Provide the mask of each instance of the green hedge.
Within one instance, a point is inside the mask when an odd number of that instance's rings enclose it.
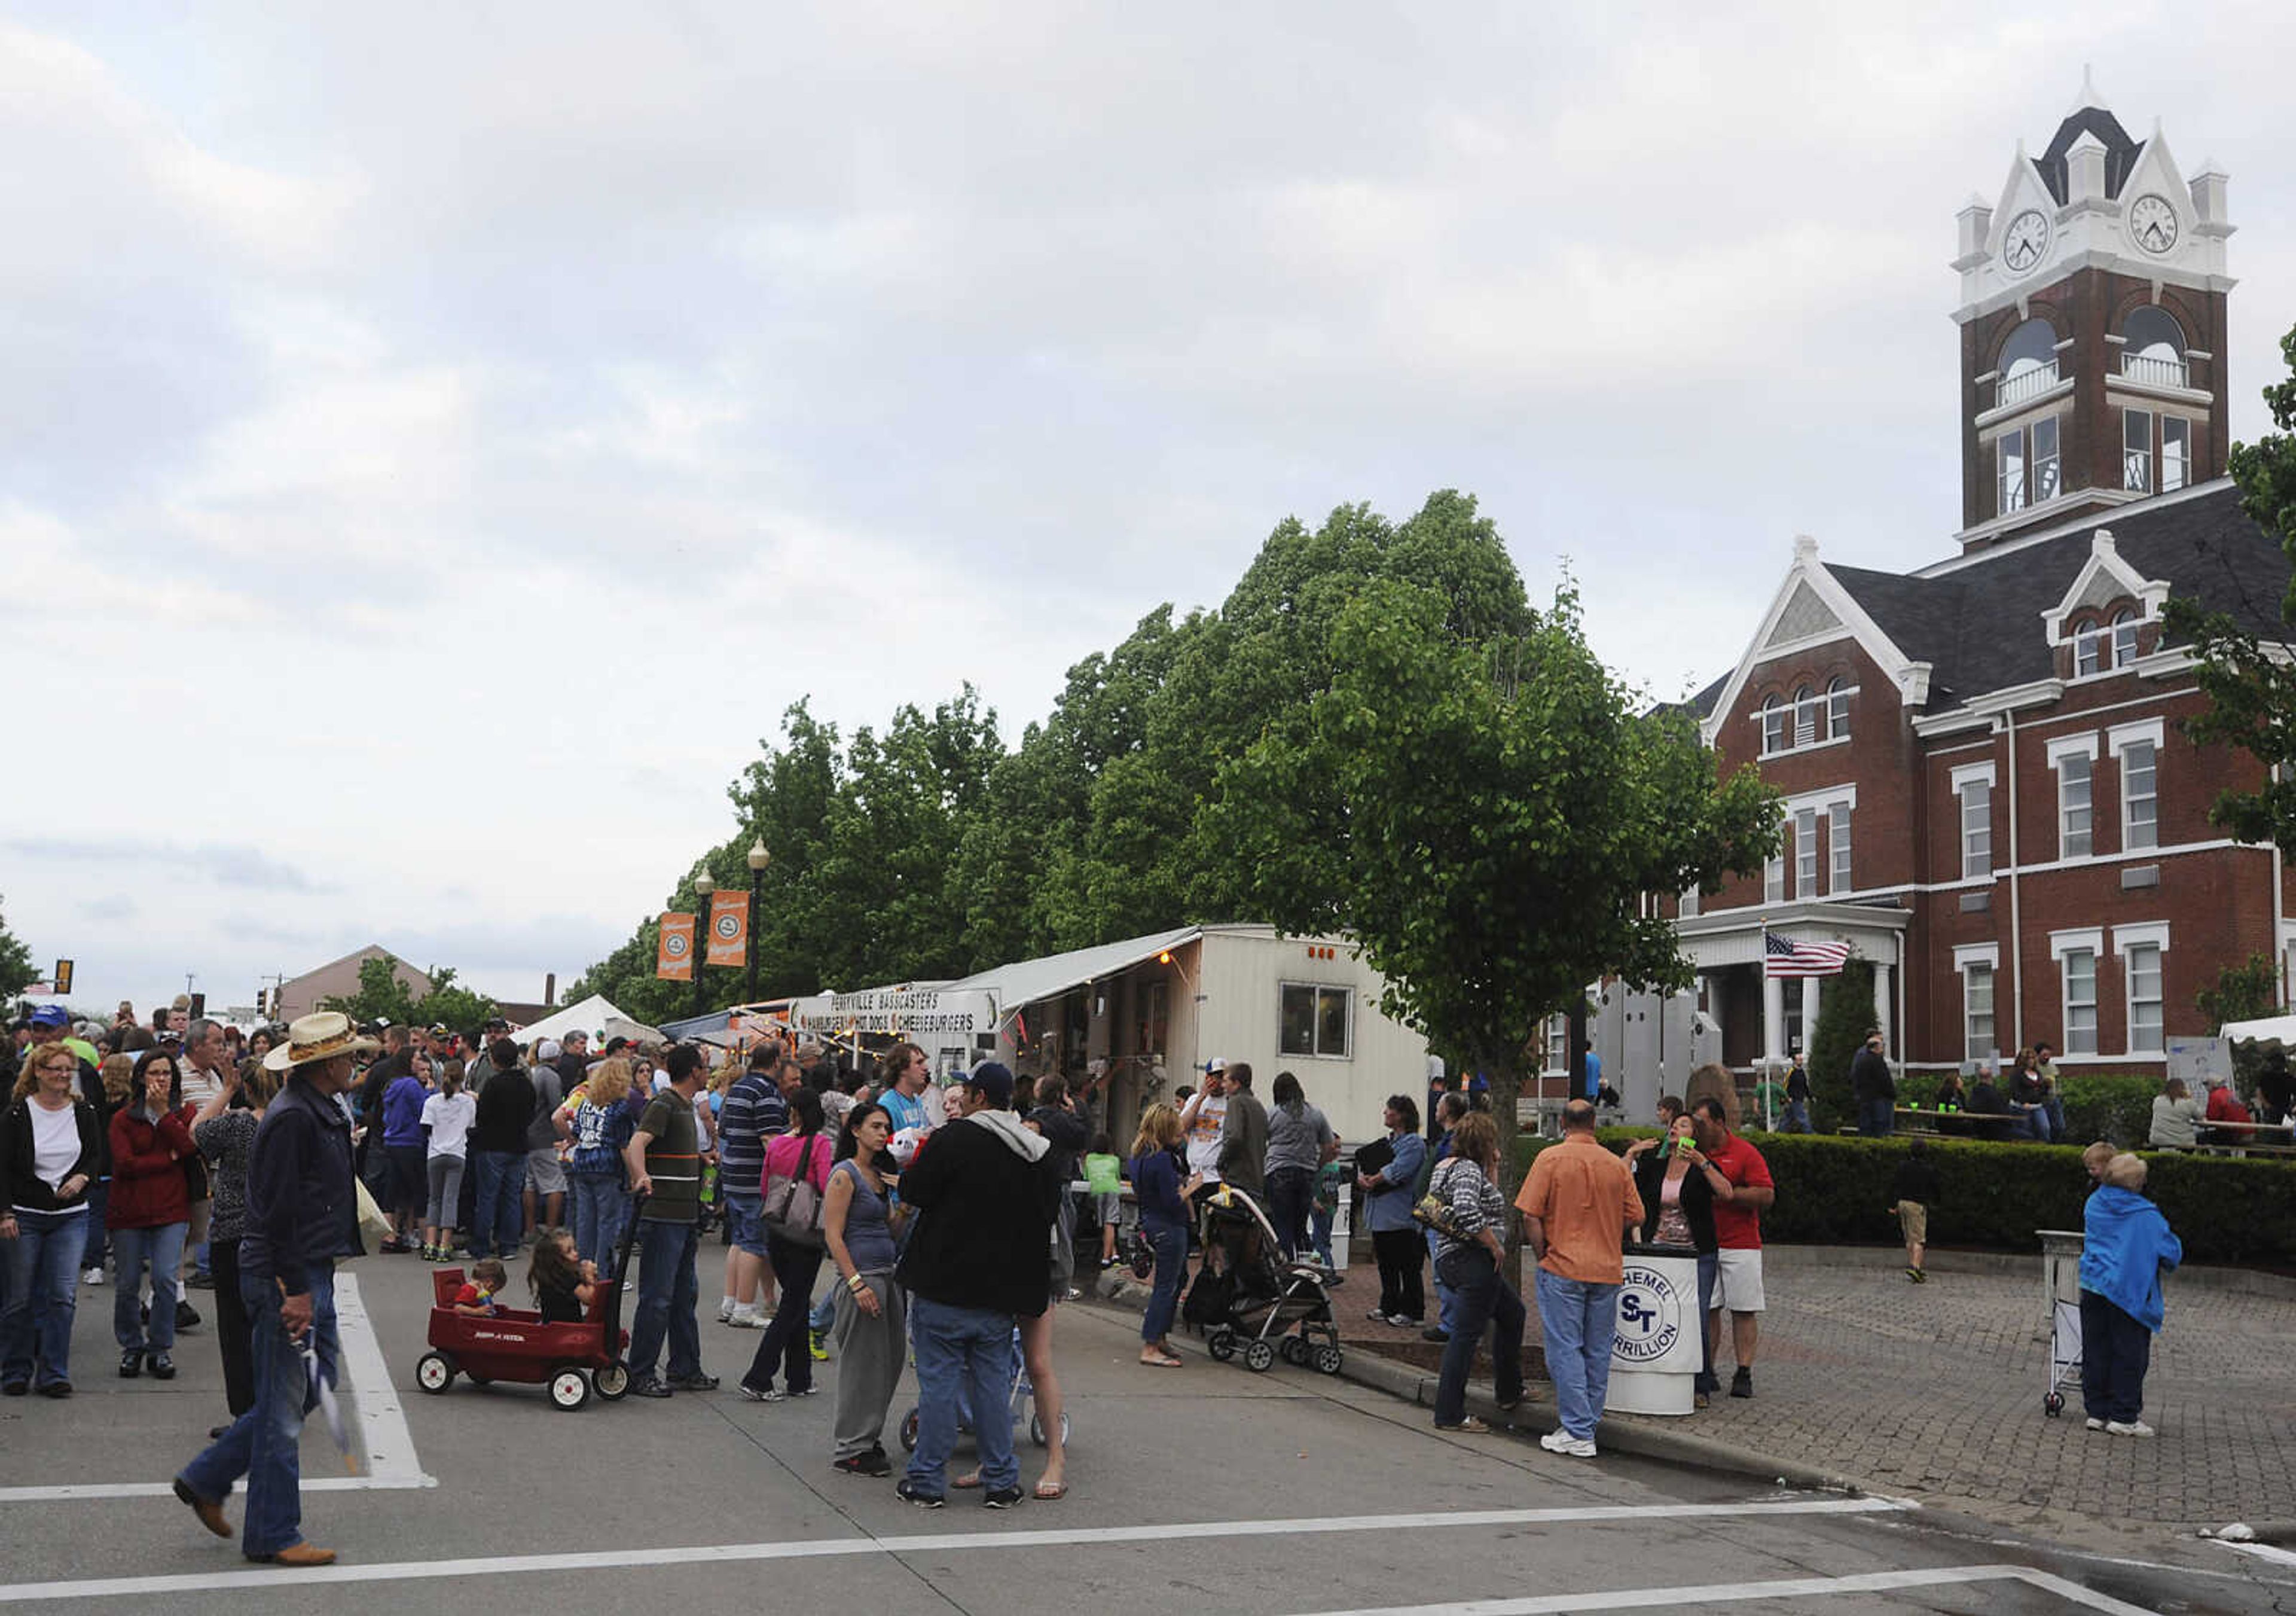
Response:
[[[2163,1079],[2157,1076],[2101,1075],[2094,1076],[2070,1075],[2060,1070],[2060,1088],[2067,1120],[2067,1142],[2081,1145],[2100,1138],[2125,1146],[2142,1146],[2149,1136],[2152,1099],[2163,1091]],[[1899,1082],[1900,1103],[1931,1105],[1939,1079],[1933,1074],[1904,1076]]]
[[[1937,1245],[2036,1253],[2038,1228],[2080,1229],[2087,1182],[2078,1146],[1930,1141],[1941,1183],[1941,1203],[1931,1210],[1930,1235]],[[2162,1208],[2190,1262],[2296,1268],[2296,1161],[2147,1152],[2148,1193]],[[1767,1160],[1777,1186],[1777,1202],[1763,1215],[1764,1238],[1782,1243],[1897,1244],[1901,1235],[1890,1209],[1895,1169],[1907,1153],[1906,1140],[1869,1140],[1835,1136],[1751,1133],[1748,1136]],[[1605,1128],[1599,1137],[1614,1151],[1655,1129]],[[1526,1136],[1517,1141],[1523,1166],[1552,1140]]]

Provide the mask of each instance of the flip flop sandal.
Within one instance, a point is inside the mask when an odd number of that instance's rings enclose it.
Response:
[[[1069,1488],[1065,1482],[1051,1482],[1041,1481],[1034,1487],[1032,1495],[1035,1500],[1040,1502],[1058,1501],[1066,1496]]]

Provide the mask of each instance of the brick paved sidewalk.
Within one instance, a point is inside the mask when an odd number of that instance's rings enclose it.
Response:
[[[1904,1279],[1901,1256],[1875,1251],[1788,1248],[1768,1253],[1767,1300],[1751,1401],[1717,1397],[1710,1408],[1683,1419],[1613,1416],[1649,1429],[1677,1431],[1858,1480],[1880,1489],[1981,1514],[2004,1525],[2046,1526],[2054,1516],[2192,1526],[2296,1516],[2296,1286],[2259,1281],[2279,1293],[2255,1294],[2170,1279],[2167,1316],[2146,1382],[2145,1417],[2161,1433],[2149,1441],[2086,1431],[2077,1384],[2062,1417],[2046,1418],[2042,1406],[2047,1362],[2038,1259],[2020,1264],[1933,1253],[1930,1284],[1917,1286]],[[1348,1340],[1432,1368],[1439,1348],[1420,1347],[1414,1333],[1366,1323],[1360,1305],[1339,1308]],[[1720,1377],[1731,1375],[1726,1327]]]

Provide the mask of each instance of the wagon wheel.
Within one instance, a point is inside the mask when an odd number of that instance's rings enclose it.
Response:
[[[1336,1345],[1326,1344],[1316,1349],[1313,1359],[1314,1367],[1319,1372],[1328,1375],[1340,1374],[1343,1361],[1342,1350]]]
[[[450,1360],[438,1351],[426,1352],[418,1362],[415,1377],[418,1387],[427,1393],[437,1395],[445,1393],[450,1387],[456,1371]]]
[[[630,1379],[628,1366],[625,1361],[617,1359],[611,1364],[594,1372],[591,1377],[593,1388],[601,1399],[610,1401],[619,1400],[627,1393]]]
[[[1234,1358],[1237,1349],[1236,1338],[1232,1331],[1224,1326],[1214,1331],[1207,1340],[1207,1349],[1212,1358],[1224,1362]]]
[[[1279,1342],[1278,1351],[1285,1363],[1304,1367],[1312,1360],[1312,1346],[1303,1336],[1287,1335]]]
[[[578,1369],[570,1366],[561,1366],[553,1371],[548,1385],[549,1397],[554,1406],[562,1410],[570,1412],[578,1410],[586,1405],[591,1394],[589,1379]]]

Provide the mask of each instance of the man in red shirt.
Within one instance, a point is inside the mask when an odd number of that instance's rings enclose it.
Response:
[[[2246,1124],[2253,1120],[2249,1109],[2238,1099],[2226,1079],[2212,1074],[2205,1079],[2209,1090],[2204,1116],[2206,1121]]]
[[[1731,1316],[1734,1356],[1737,1366],[1729,1394],[1734,1398],[1752,1397],[1751,1369],[1758,1342],[1759,1316],[1764,1309],[1759,1213],[1775,1202],[1774,1183],[1765,1161],[1753,1146],[1727,1128],[1720,1103],[1710,1096],[1700,1099],[1692,1110],[1694,1148],[1686,1153],[1693,1171],[1702,1172],[1713,1195],[1712,1210],[1718,1248],[1718,1271],[1713,1309],[1708,1320],[1710,1344],[1717,1341],[1721,1311],[1727,1309]]]

